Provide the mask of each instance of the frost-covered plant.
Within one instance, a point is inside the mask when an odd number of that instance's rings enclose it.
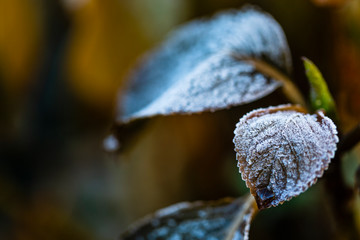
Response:
[[[309,186],[316,182],[317,178],[322,177],[324,170],[328,168],[330,161],[334,156],[338,140],[336,127],[333,122],[320,111],[313,115],[307,114],[305,109],[299,106],[287,105],[281,105],[281,106],[255,110],[242,117],[236,127],[234,141],[237,154],[238,164],[243,179],[255,197],[259,209],[275,206],[296,196],[307,190]]]
[[[289,79],[291,68],[291,56],[284,33],[278,23],[269,15],[253,7],[246,7],[241,10],[233,10],[220,13],[209,20],[200,20],[194,21],[178,29],[159,47],[145,56],[131,76],[129,88],[121,95],[116,123],[117,127],[121,129],[140,119],[177,114],[191,114],[224,109],[258,100],[278,89],[282,89],[291,104],[282,105],[254,110],[242,117],[236,126],[234,144],[240,172],[253,196],[209,202],[181,203],[159,211],[135,224],[122,234],[121,239],[248,239],[251,218],[256,209],[262,209],[278,205],[305,191],[321,177],[335,154],[338,139],[336,127],[331,118],[336,119],[335,104],[319,71],[311,61],[304,59],[305,66],[311,87],[311,109],[307,109],[306,104],[301,94]],[[105,141],[105,147],[115,151],[118,145],[116,137],[112,136]],[[257,206],[253,204],[255,198]]]

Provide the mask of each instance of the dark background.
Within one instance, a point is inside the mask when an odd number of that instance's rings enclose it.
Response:
[[[180,201],[207,200],[243,194],[247,192],[236,165],[232,141],[235,124],[244,113],[256,107],[274,105],[287,101],[277,92],[254,104],[223,111],[192,116],[156,118],[150,121],[136,135],[121,155],[107,154],[102,149],[102,140],[108,134],[114,118],[116,93],[123,87],[126,74],[140,55],[161,41],[174,26],[200,16],[209,16],[223,9],[240,7],[247,3],[254,4],[273,15],[284,29],[292,53],[294,66],[292,78],[306,97],[309,89],[300,57],[305,56],[313,60],[321,70],[337,102],[342,122],[341,129],[346,132],[360,120],[360,1],[256,0],[252,1],[230,0],[79,0],[50,1],[46,0],[2,0],[0,6],[0,239],[114,239],[133,221],[157,209]],[[332,239],[336,228],[329,212],[322,181],[305,193],[282,206],[261,212],[252,224],[251,239]],[[344,172],[352,185],[354,167]],[[359,150],[349,157],[355,165],[359,158]],[[360,216],[360,203],[355,202],[354,211]]]

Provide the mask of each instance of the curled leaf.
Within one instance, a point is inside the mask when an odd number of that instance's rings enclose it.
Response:
[[[242,117],[236,126],[234,142],[239,169],[258,205],[259,209],[275,206],[296,196],[305,191],[320,178],[328,167],[331,158],[333,158],[338,140],[336,127],[332,121],[321,112],[311,115],[306,113],[306,110],[301,107],[292,105],[279,105],[281,106],[255,110]]]
[[[251,218],[253,211],[253,207],[250,201],[244,198],[232,199],[226,198],[221,200],[209,202],[202,202],[200,201],[192,203],[185,202],[176,204],[172,206],[160,210],[153,215],[145,218],[134,224],[125,232],[121,235],[120,240],[145,239],[153,240],[160,239],[185,239],[189,240],[202,239],[222,240],[229,237],[230,232],[232,240],[244,240],[248,239]],[[231,232],[234,227],[237,230],[232,234]],[[239,211],[241,219],[237,221]]]
[[[253,8],[248,7],[239,11],[232,10],[216,15],[213,19],[193,21],[177,30],[157,49],[148,55],[132,75],[128,90],[121,95],[119,102],[119,109],[117,119],[118,123],[126,123],[136,119],[150,117],[158,115],[183,114],[199,113],[205,111],[214,111],[254,101],[272,92],[283,84],[274,77],[259,71],[249,59],[257,60],[266,62],[274,68],[289,73],[291,66],[291,59],[287,43],[282,29],[272,17]]]

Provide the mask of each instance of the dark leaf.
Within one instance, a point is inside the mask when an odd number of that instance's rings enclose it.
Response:
[[[338,140],[336,127],[332,121],[321,112],[312,115],[306,114],[306,110],[298,106],[290,105],[281,105],[281,106],[255,110],[242,117],[236,127],[234,140],[237,159],[239,168],[243,178],[254,196],[258,205],[259,209],[275,206],[300,194],[305,191],[320,178],[328,167],[331,158],[333,158]]]
[[[214,111],[254,101],[272,92],[283,84],[271,75],[259,71],[249,59],[266,62],[274,68],[289,74],[291,66],[291,59],[287,43],[282,29],[272,17],[253,8],[248,7],[240,11],[236,10],[229,11],[216,15],[213,19],[193,21],[174,32],[161,46],[146,57],[132,76],[129,89],[123,93],[119,101],[119,112],[117,118],[118,123],[126,123],[136,119],[161,115],[198,113],[205,111]]]
[[[129,228],[126,232],[121,235],[120,240],[129,240],[133,239],[140,240],[148,240],[167,239],[178,240],[185,239],[189,240],[202,239],[216,240],[225,239],[230,239],[237,240],[248,239],[251,218],[253,211],[252,200],[243,198],[235,199],[226,198],[218,201],[208,202],[198,202],[190,203],[186,202],[177,204],[158,211],[153,215],[143,219]],[[233,233],[231,231],[235,229]]]

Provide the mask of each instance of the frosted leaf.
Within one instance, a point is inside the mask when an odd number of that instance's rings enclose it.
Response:
[[[186,202],[177,204],[158,211],[153,215],[143,219],[128,228],[126,232],[121,235],[120,240],[133,240],[141,239],[146,240],[169,239],[182,239],[193,240],[202,239],[221,240],[226,237],[239,209],[246,205],[244,198],[234,199],[227,198],[218,201],[206,202],[197,201],[199,202],[190,203]],[[245,215],[239,224],[232,240],[244,240],[248,239],[251,218],[254,208],[250,205],[245,211]]]
[[[288,47],[283,31],[277,22],[269,15],[250,7],[241,10],[234,10],[221,13],[209,20],[198,20],[181,27],[177,31],[173,32],[165,42],[152,52],[147,55],[139,65],[130,78],[130,85],[126,92],[120,94],[117,119],[118,123],[126,123],[136,119],[161,115],[198,113],[205,111],[213,111],[247,103],[254,101],[267,95],[282,85],[276,78],[260,72],[247,59],[253,59],[266,62],[275,68],[289,73],[291,66],[291,59]]]
[[[320,178],[328,167],[330,159],[334,157],[338,140],[336,127],[332,121],[321,112],[311,115],[306,113],[304,109],[298,106],[290,105],[279,105],[281,106],[255,110],[242,117],[236,127],[234,140],[236,155],[240,172],[256,201],[258,205],[259,209],[275,206],[300,194],[305,191]]]

